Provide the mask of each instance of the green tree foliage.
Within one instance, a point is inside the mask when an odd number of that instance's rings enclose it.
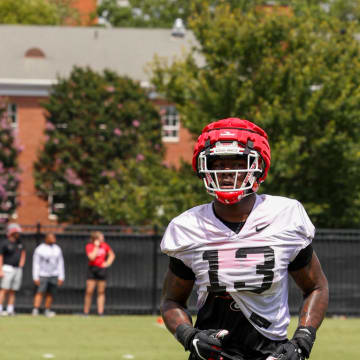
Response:
[[[175,19],[179,17],[184,19],[188,17],[190,8],[190,2],[186,0],[168,1],[170,0],[129,0],[129,6],[120,6],[116,0],[106,0],[102,2],[97,11],[99,16],[104,16],[111,25],[117,27],[160,27],[167,28],[172,27]]]
[[[78,9],[76,9],[75,5],[77,0],[48,0],[49,3],[54,6],[56,13],[58,23],[56,24],[61,25],[79,25],[81,22],[80,13]]]
[[[170,28],[174,25],[175,19],[180,18],[186,23],[195,7],[201,5],[202,0],[128,0],[128,6],[120,5],[117,0],[104,0],[98,8],[98,15],[105,17],[112,26],[119,27],[147,27]],[[211,0],[209,6],[211,8],[221,3],[227,3],[232,7],[244,10],[248,8],[249,0]]]
[[[266,12],[260,7],[255,6],[247,11],[231,10],[229,6],[220,6],[211,11],[208,5],[193,15],[191,26],[200,45],[188,56],[169,65],[157,58],[153,65],[153,82],[159,92],[176,103],[181,114],[183,124],[194,134],[199,134],[206,123],[226,117],[235,116],[251,120],[268,130],[272,150],[272,164],[268,178],[261,188],[269,193],[293,197],[302,201],[317,226],[333,228],[340,227],[357,227],[360,220],[360,186],[356,179],[360,171],[360,50],[356,32],[356,24],[344,22],[312,3],[310,8],[303,6],[290,16],[275,7],[272,12]],[[205,66],[200,66],[195,60],[195,54],[203,56]]]
[[[360,21],[360,0],[307,0],[305,3],[306,7],[310,8],[316,12],[319,7],[330,15],[348,23],[349,22],[353,22],[359,25]],[[293,0],[290,1],[282,1],[282,3],[286,3],[292,7],[297,14],[303,12],[304,6],[304,2]]]
[[[15,135],[6,111],[7,103],[5,99],[0,99],[0,174],[0,213],[10,216],[14,213],[19,203],[16,200],[16,194],[20,181],[20,170],[17,159],[21,150],[20,146],[16,143]],[[0,221],[5,220],[2,217]]]
[[[70,221],[74,223],[98,223],[104,220],[97,212],[96,205],[89,207],[89,202],[81,201],[82,198],[90,197],[117,175],[119,163],[126,172],[127,165],[123,165],[132,159],[146,162],[145,153],[155,154],[160,162],[162,157],[161,124],[158,113],[139,84],[126,77],[121,77],[110,71],[99,74],[89,69],[74,68],[68,79],[60,79],[54,88],[48,102],[43,105],[47,109],[46,140],[44,147],[35,165],[35,180],[37,189],[45,199],[52,193],[61,198],[66,208],[58,214],[60,221]],[[133,173],[134,178],[127,178],[128,181],[137,181],[138,174]]]
[[[244,12],[251,10],[255,6],[264,6],[265,2],[261,0],[207,0],[209,1],[197,0],[129,0],[127,5],[121,4],[116,0],[103,0],[97,9],[98,15],[104,17],[112,26],[119,27],[150,27],[171,28],[176,18],[182,18],[187,25],[192,14],[197,9],[201,11],[205,7],[210,11],[221,4],[225,4],[231,7],[231,9],[237,9]],[[347,22],[353,22],[360,23],[360,0],[308,0],[304,1],[294,0],[277,0],[270,3],[282,6],[291,6],[292,10],[297,14],[302,13],[305,8],[311,9],[315,11],[320,7],[331,15]]]
[[[144,156],[124,162],[117,161],[114,177],[91,196],[82,199],[84,205],[96,209],[99,216],[108,224],[125,224],[135,226],[142,226],[147,225],[152,227],[156,226],[160,229],[165,227],[169,221],[180,213],[198,204],[206,202],[206,196],[201,182],[195,177],[192,169],[189,164],[183,164],[180,171],[164,166],[156,154],[144,152]]]
[[[0,23],[5,24],[19,24],[42,25],[60,25],[68,23],[66,22],[76,23],[78,20],[78,12],[71,6],[73,1],[74,0],[0,0]]]

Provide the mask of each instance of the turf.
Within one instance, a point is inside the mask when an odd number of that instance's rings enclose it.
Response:
[[[118,359],[153,360],[187,360],[187,355],[176,341],[158,321],[158,316],[112,316],[98,317],[94,316],[84,317],[73,315],[64,315],[49,319],[42,316],[34,318],[28,315],[20,315],[10,318],[0,318],[0,360],[36,360],[45,359],[68,360],[114,360]],[[358,357],[360,352],[359,347],[360,319],[340,319],[329,318],[325,320],[322,327],[318,333],[318,337],[310,360],[352,360]],[[293,319],[288,333],[292,333],[297,321]]]

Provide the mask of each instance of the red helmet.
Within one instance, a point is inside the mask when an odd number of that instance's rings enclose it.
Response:
[[[244,197],[258,190],[259,186],[266,178],[270,165],[271,156],[270,149],[266,132],[258,126],[249,121],[236,118],[228,118],[211,123],[204,128],[196,143],[193,155],[192,165],[199,177],[203,179],[206,190],[212,195],[225,204],[233,204],[239,201]],[[211,164],[217,158],[225,158],[231,156],[245,158],[247,162],[246,168],[232,169],[212,169]],[[231,174],[234,183],[231,186],[221,187],[219,183],[219,174],[226,173]],[[238,181],[243,175],[243,181],[239,187]]]

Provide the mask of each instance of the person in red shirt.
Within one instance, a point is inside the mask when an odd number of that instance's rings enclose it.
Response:
[[[111,266],[115,258],[115,254],[109,245],[105,242],[103,233],[96,231],[91,233],[90,238],[91,242],[86,245],[86,254],[89,261],[88,266],[85,297],[84,300],[84,315],[89,315],[93,294],[96,287],[97,289],[97,311],[98,315],[103,315],[105,303],[105,296],[107,268]]]

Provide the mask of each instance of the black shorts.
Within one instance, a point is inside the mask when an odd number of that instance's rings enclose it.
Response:
[[[235,358],[250,360],[263,360],[275,352],[275,351],[280,344],[288,340],[272,340],[264,336],[254,327],[237,306],[233,298],[225,292],[220,293],[210,292],[204,305],[198,311],[195,327],[201,330],[208,329],[226,329],[230,332],[229,336],[224,339],[223,346],[224,351]],[[264,323],[264,329],[267,326],[266,319],[253,313],[254,321],[260,318]],[[189,360],[193,360],[190,356]]]
[[[53,295],[56,293],[58,285],[58,277],[40,277],[40,284],[37,289],[37,293],[45,293]]]
[[[87,279],[102,280],[106,280],[106,274],[107,276],[106,268],[103,268],[95,266],[89,266],[88,268],[87,275]]]

